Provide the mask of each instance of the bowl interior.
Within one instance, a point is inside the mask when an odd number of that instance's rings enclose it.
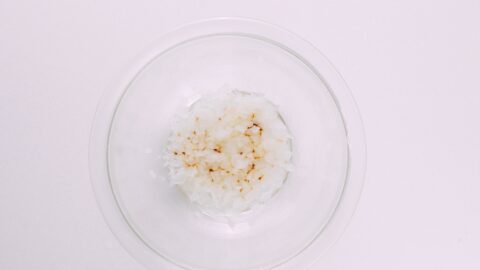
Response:
[[[346,180],[349,163],[347,135],[341,113],[327,87],[308,64],[280,44],[258,36],[228,33],[198,37],[179,44],[159,54],[142,69],[124,91],[123,96],[117,106],[110,128],[108,143],[108,171],[110,184],[121,212],[131,228],[148,247],[168,261],[188,269],[245,269],[273,267],[297,255],[314,241],[328,222],[338,203]],[[178,189],[169,185],[167,172],[163,164],[162,155],[170,129],[170,123],[175,114],[186,108],[204,94],[231,88],[249,92],[260,93],[277,105],[280,112],[293,136],[293,160],[294,168],[281,190],[266,204],[252,213],[227,220],[214,219],[199,212]]]

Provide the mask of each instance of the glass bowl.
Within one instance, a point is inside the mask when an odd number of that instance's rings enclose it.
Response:
[[[165,36],[140,56],[114,87],[110,88],[101,101],[93,124],[90,147],[90,172],[97,200],[108,225],[126,249],[149,269],[198,269],[221,270],[274,269],[305,269],[338,238],[352,215],[361,192],[365,165],[365,148],[362,124],[353,99],[341,77],[324,57],[310,44],[290,33],[275,26],[254,20],[231,18],[217,18],[186,25]],[[203,95],[221,89],[237,89],[241,91],[260,93],[277,105],[279,111],[292,134],[293,161],[294,167],[281,190],[269,201],[251,213],[225,219],[206,216],[187,200],[177,188],[169,185],[167,172],[161,157],[168,136],[171,119]]]

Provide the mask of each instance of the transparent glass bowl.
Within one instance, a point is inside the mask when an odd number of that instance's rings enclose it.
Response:
[[[361,192],[365,163],[365,148],[362,124],[354,102],[343,80],[325,58],[311,45],[292,34],[275,26],[252,20],[228,18],[218,18],[187,25],[167,35],[142,54],[116,85],[107,92],[101,102],[93,125],[90,148],[90,168],[92,181],[98,202],[106,220],[113,232],[128,251],[149,269],[246,269],[304,269],[336,240],[352,215]],[[262,93],[276,105],[293,135],[293,157],[294,169],[277,195],[259,209],[227,221],[210,218],[199,211],[175,188],[168,184],[168,177],[161,158],[168,134],[171,118],[204,94],[216,91],[223,88],[235,88],[242,91]]]

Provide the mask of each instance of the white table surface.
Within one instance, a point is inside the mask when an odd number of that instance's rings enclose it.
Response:
[[[98,102],[106,86],[117,78],[137,53],[174,27],[194,20],[216,16],[244,16],[267,20],[294,31],[313,43],[331,60],[345,78],[358,102],[365,124],[368,152],[368,167],[364,191],[354,218],[342,238],[311,269],[480,269],[480,0],[442,1],[424,0],[390,1],[275,1],[271,0],[215,1],[211,0],[195,1],[164,0],[154,1],[58,1],[0,1],[0,269],[94,269],[139,270],[143,269],[119,244],[106,225],[97,207],[89,180],[87,152],[90,125]]]

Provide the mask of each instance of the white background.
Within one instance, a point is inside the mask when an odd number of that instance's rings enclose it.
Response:
[[[90,184],[87,159],[89,131],[96,107],[104,89],[119,76],[137,54],[172,28],[194,20],[216,16],[244,16],[267,20],[291,30],[313,43],[334,63],[349,85],[358,103],[366,129],[368,153],[368,167],[364,191],[355,216],[341,239],[311,269],[480,269],[480,0],[446,1],[423,0],[393,1],[277,1],[270,0],[214,1],[210,0],[196,1],[161,0],[155,1],[21,1],[0,0],[0,269],[120,269],[139,270],[144,269],[124,251],[107,227],[97,207]]]

